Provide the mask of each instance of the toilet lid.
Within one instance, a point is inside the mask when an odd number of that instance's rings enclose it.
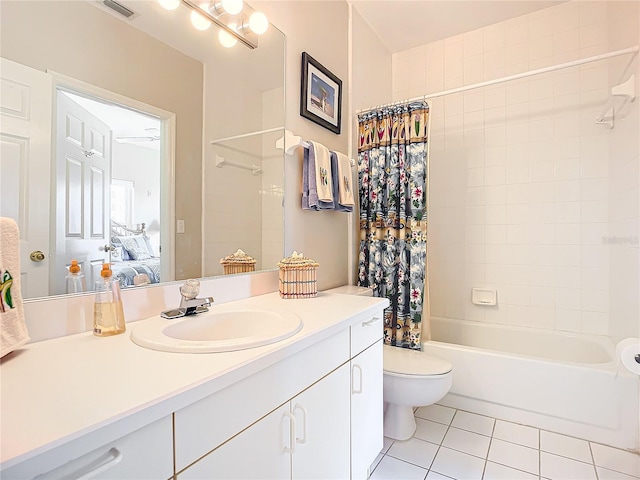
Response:
[[[406,375],[439,375],[448,373],[452,370],[452,366],[449,362],[427,354],[421,351],[395,347],[385,345],[383,356],[384,372]]]

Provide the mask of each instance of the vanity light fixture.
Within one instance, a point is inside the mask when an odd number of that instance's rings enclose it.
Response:
[[[259,35],[264,33],[267,31],[269,24],[268,20],[265,14],[261,12],[253,12],[249,18],[249,28],[255,33]]]
[[[191,21],[194,27],[200,30],[207,30],[212,23],[220,28],[218,36],[220,43],[227,48],[233,47],[239,41],[249,48],[254,49],[258,47],[258,35],[266,32],[269,25],[266,15],[255,10],[241,0],[218,0],[199,2],[192,0],[159,0],[160,5],[167,10],[175,9],[181,3],[191,9]]]
[[[165,9],[168,10],[173,10],[177,9],[180,4],[180,0],[159,0],[160,5]]]
[[[243,8],[243,0],[221,0],[222,7],[228,14],[235,15],[241,12]]]
[[[231,48],[235,46],[237,43],[237,39],[226,31],[221,29],[218,33],[218,39],[221,44],[222,45],[227,48]]]
[[[190,19],[193,26],[198,30],[205,31],[211,26],[212,22],[206,18],[199,12],[196,10],[192,10],[190,15]]]

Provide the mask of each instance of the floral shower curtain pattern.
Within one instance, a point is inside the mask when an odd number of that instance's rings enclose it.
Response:
[[[427,212],[426,200],[429,106],[425,101],[408,104],[390,106],[358,116],[359,128],[358,165],[360,208],[360,244],[358,285],[372,288],[376,297],[388,297],[391,306],[385,310],[384,329],[384,344],[420,350],[423,313],[423,306],[428,294],[425,287],[426,268]]]

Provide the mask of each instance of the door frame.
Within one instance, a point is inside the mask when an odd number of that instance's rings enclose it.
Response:
[[[115,104],[159,118],[161,124],[160,155],[160,185],[161,199],[160,203],[161,267],[161,278],[163,282],[175,280],[175,158],[176,132],[176,115],[173,113],[80,80],[47,69],[53,80],[53,96],[60,90],[69,91],[73,93],[95,97],[111,102]],[[57,111],[57,102],[53,101],[52,117],[55,126]],[[54,133],[57,126],[52,129],[52,152],[57,147]],[[54,187],[52,182],[52,193]],[[56,213],[52,211],[51,216]],[[52,157],[52,162],[56,159]]]

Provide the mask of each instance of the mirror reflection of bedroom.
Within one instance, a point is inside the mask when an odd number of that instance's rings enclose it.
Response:
[[[161,122],[158,118],[93,97],[78,94],[65,90],[57,90],[55,210],[56,225],[65,225],[64,231],[57,231],[50,283],[51,294],[65,293],[65,277],[72,259],[78,260],[86,279],[87,290],[93,290],[103,262],[111,263],[114,278],[118,279],[123,288],[161,282],[160,226]]]

